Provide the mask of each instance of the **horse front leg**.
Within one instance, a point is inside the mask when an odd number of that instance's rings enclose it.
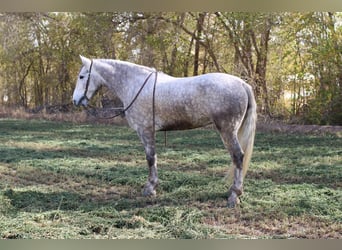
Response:
[[[156,194],[156,190],[155,190],[158,184],[157,160],[157,157],[155,149],[155,136],[153,132],[151,131],[146,130],[142,131],[138,131],[138,134],[144,146],[145,150],[146,158],[149,169],[149,174],[148,179],[141,193],[145,196],[155,196]]]
[[[155,190],[158,184],[158,180],[157,163],[157,154],[156,156],[154,145],[149,145],[145,147],[146,159],[148,164],[149,170],[149,174],[148,179],[141,193],[145,196],[155,196],[156,194],[156,190]]]

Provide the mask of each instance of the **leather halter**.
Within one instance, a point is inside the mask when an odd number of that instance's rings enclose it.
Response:
[[[90,76],[93,64],[93,59],[91,59],[91,62],[88,74],[88,76],[85,89],[83,96],[80,98],[79,103],[81,103],[84,99],[88,101],[90,101],[88,97],[87,98],[87,94],[90,82]]]

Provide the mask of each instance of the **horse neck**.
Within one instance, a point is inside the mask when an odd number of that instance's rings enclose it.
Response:
[[[105,80],[105,85],[116,94],[119,98],[124,104],[126,106],[132,99],[136,93],[137,89],[139,89],[145,80],[145,79],[152,70],[146,67],[133,64],[116,60],[106,60],[106,62],[110,67],[109,69],[107,65],[107,73],[104,78]]]

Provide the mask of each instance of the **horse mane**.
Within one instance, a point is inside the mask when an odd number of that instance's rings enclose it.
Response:
[[[145,71],[150,71],[148,72],[155,71],[155,68],[150,67],[126,61],[124,61],[116,59],[97,59],[101,62],[104,62],[113,65],[122,65],[129,68],[139,69]]]

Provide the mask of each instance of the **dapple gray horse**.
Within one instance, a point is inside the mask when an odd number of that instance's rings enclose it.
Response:
[[[254,141],[256,122],[256,104],[252,88],[241,79],[228,74],[218,73],[210,73],[198,76],[181,78],[176,78],[147,67],[119,60],[103,59],[97,59],[91,60],[81,56],[83,66],[80,71],[73,95],[73,101],[75,105],[87,106],[88,102],[100,87],[104,85],[119,97],[125,108],[125,116],[130,127],[137,132],[144,146],[149,170],[148,180],[143,189],[143,195],[148,196],[156,195],[156,186],[158,185],[157,160],[155,145],[155,131],[180,130],[191,129],[205,126],[210,124],[214,124],[221,136],[223,142],[231,156],[234,167],[234,181],[228,192],[228,207],[234,207],[239,200],[238,196],[242,195],[243,180],[251,158]]]

